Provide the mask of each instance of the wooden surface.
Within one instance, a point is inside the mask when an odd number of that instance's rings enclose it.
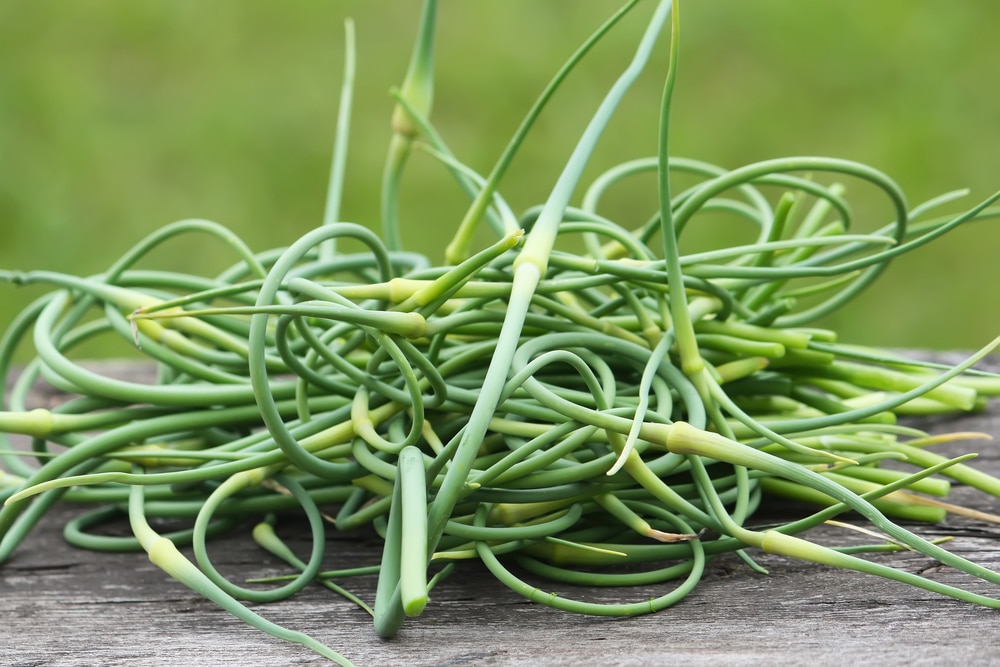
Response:
[[[754,557],[771,571],[769,577],[754,573],[733,556],[722,557],[710,564],[707,577],[682,603],[657,614],[628,619],[606,619],[573,615],[532,604],[504,588],[481,567],[464,568],[437,587],[423,616],[408,620],[397,638],[387,641],[375,637],[367,614],[319,586],[310,586],[289,601],[254,608],[270,620],[311,634],[361,665],[743,665],[784,664],[975,665],[1000,664],[1000,613],[872,577],[756,553]],[[0,665],[8,667],[109,665],[319,665],[328,663],[300,646],[284,643],[244,624],[160,572],[141,554],[98,554],[72,549],[61,540],[60,527],[79,510],[70,506],[53,511],[0,569]],[[924,536],[954,535],[949,548],[1000,573],[1000,526],[953,517],[945,525],[916,528]],[[235,580],[284,572],[285,568],[255,547],[245,531],[209,544],[217,567]],[[999,442],[962,443],[940,450],[959,454],[973,447],[982,453],[973,465],[1000,475],[1000,406],[994,404],[986,414],[919,424],[931,431],[978,430],[992,434]],[[380,542],[372,533],[337,534],[329,533],[326,568],[377,562]],[[1000,590],[910,554],[888,554],[873,558],[999,598]],[[665,586],[617,591],[561,588],[564,595],[590,599],[641,600],[664,592]],[[1000,514],[1000,501],[956,486],[953,501]],[[814,540],[841,543],[857,539],[839,529],[825,527],[809,534]],[[369,602],[374,598],[374,577],[352,580],[351,588]],[[297,538],[282,529],[289,542],[303,554],[304,530]],[[771,503],[765,512],[778,517],[789,510]]]

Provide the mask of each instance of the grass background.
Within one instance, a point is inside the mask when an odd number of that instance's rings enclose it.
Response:
[[[0,268],[45,268],[85,274],[100,271],[145,234],[177,218],[202,217],[225,223],[259,250],[288,244],[321,220],[340,82],[344,16],[355,18],[358,38],[358,73],[344,218],[378,228],[378,190],[391,110],[388,89],[402,81],[420,9],[418,0],[370,0],[279,3],[260,0],[89,0],[8,0],[0,5]],[[732,167],[771,157],[812,154],[854,159],[882,169],[903,185],[912,205],[956,187],[972,188],[968,206],[999,188],[1000,50],[995,45],[1000,3],[978,0],[947,4],[925,0],[846,0],[818,2],[698,0],[684,3],[681,66],[672,124],[674,153]],[[580,42],[620,4],[604,0],[441,0],[434,122],[458,156],[485,174],[548,78]],[[843,340],[881,345],[956,348],[977,347],[1000,333],[993,289],[1000,275],[995,256],[1000,240],[996,222],[972,225],[895,262],[872,289],[822,325],[837,328]],[[652,4],[647,1],[585,61],[542,117],[500,189],[517,212],[542,201],[590,114],[628,60]],[[440,167],[418,155],[407,174],[402,208],[405,244],[438,262],[465,204]],[[665,40],[649,69],[630,94],[594,158],[590,177],[618,162],[655,153],[657,111],[666,59]],[[231,254],[202,238],[173,243],[150,261],[179,270],[210,271],[229,264]],[[652,179],[618,191],[612,208],[622,219],[645,220],[655,202]],[[0,286],[0,327],[43,289]],[[858,213],[869,229],[887,222],[888,211],[859,188]],[[720,245],[731,232],[724,228],[691,230],[688,245]]]

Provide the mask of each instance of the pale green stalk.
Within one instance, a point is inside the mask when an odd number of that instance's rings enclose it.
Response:
[[[398,197],[400,177],[408,159],[414,139],[419,135],[419,129],[401,107],[397,106],[392,117],[393,132],[384,172],[382,194],[382,213],[383,233],[387,247],[394,251],[403,248],[398,218]],[[404,81],[399,94],[424,116],[429,116],[433,98],[433,52],[436,18],[437,0],[425,0],[417,40]]]
[[[400,567],[400,594],[404,613],[408,616],[418,616],[428,602],[427,561],[427,501],[426,478],[423,455],[417,447],[409,446],[400,450],[396,483],[400,486],[401,516],[401,551],[404,555]]]
[[[640,379],[639,396],[639,401],[633,422],[628,434],[623,448],[614,464],[608,471],[609,476],[618,472],[625,464],[629,456],[634,450],[649,403],[649,393],[654,375],[666,356],[673,341],[673,336],[663,336],[651,353]]]
[[[356,65],[355,31],[353,22],[349,17],[344,23],[344,69],[334,143],[332,152],[331,169],[323,220],[324,225],[334,224],[340,220],[340,211],[348,150],[351,109]],[[327,240],[320,248],[320,259],[328,261],[336,254],[336,237]]]

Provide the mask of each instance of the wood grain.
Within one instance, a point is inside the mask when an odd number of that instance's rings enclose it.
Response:
[[[387,641],[375,637],[368,615],[319,586],[310,586],[289,601],[254,607],[271,621],[309,633],[362,665],[714,665],[806,664],[953,665],[1000,664],[1000,613],[879,579],[754,552],[754,557],[771,572],[768,576],[753,573],[734,556],[714,560],[704,581],[681,603],[658,614],[628,619],[607,619],[572,615],[527,602],[498,583],[480,565],[464,568],[437,587],[423,616],[408,620],[397,638]],[[49,514],[0,570],[0,665],[66,667],[168,665],[319,665],[328,663],[301,647],[284,643],[243,624],[159,571],[141,554],[98,554],[70,548],[61,538],[61,526],[80,509],[61,506]],[[953,535],[948,548],[1000,573],[1000,526],[955,517],[943,525],[916,527],[923,536]],[[243,530],[211,543],[211,554],[219,569],[236,580],[284,572],[282,565],[258,549]],[[372,533],[329,534],[326,568],[377,562],[381,543]],[[999,590],[911,554],[886,554],[872,558],[996,597]],[[982,414],[919,424],[931,431],[978,430],[1000,437],[1000,405]],[[664,593],[664,587],[613,590],[558,588],[561,594],[596,600],[641,600]],[[953,501],[1000,514],[1000,500],[957,486]],[[980,442],[976,467],[1000,475],[1000,457],[993,442]],[[293,524],[279,529],[298,552],[307,552],[308,535]],[[841,543],[855,538],[839,529],[824,527],[809,534],[814,540]],[[374,577],[352,579],[351,589],[370,602],[374,596]],[[771,502],[764,516],[788,515],[789,508]],[[955,454],[969,450],[971,443],[958,443],[940,450]]]

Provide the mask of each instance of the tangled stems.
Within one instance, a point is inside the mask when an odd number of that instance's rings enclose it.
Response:
[[[515,352],[531,299],[544,272],[558,228],[558,224],[568,203],[572,189],[576,184],[591,152],[617,104],[643,67],[661,26],[670,10],[671,2],[661,2],[641,42],[633,62],[612,88],[586,130],[541,212],[524,247],[514,261],[510,300],[505,314],[503,327],[498,335],[496,350],[484,381],[482,390],[469,419],[469,426],[464,432],[439,494],[429,510],[430,551],[434,551],[436,538],[441,534],[445,521],[457,502],[470,471],[477,443],[485,435],[489,416],[496,410],[503,381]]]
[[[937,441],[895,421],[904,414],[947,414],[978,409],[1000,390],[1000,377],[971,369],[996,343],[952,368],[838,343],[835,333],[809,325],[845,304],[899,256],[969,221],[996,218],[995,195],[957,215],[924,218],[958,196],[952,192],[910,209],[898,184],[874,169],[845,160],[812,157],[769,160],[731,170],[669,155],[669,110],[677,78],[679,17],[673,2],[657,3],[631,62],[602,101],[546,200],[516,218],[497,189],[503,174],[548,101],[595,43],[636,5],[632,0],[601,26],[553,78],[486,179],[460,162],[428,119],[435,2],[427,2],[412,65],[397,100],[384,195],[385,242],[363,226],[339,220],[353,62],[350,44],[324,225],[282,248],[254,254],[236,235],[213,222],[184,220],[146,237],[100,276],[80,277],[51,272],[0,272],[0,279],[15,284],[43,283],[55,288],[16,317],[0,343],[0,377],[7,381],[15,352],[26,347],[34,354],[0,412],[0,431],[30,436],[28,452],[2,445],[0,561],[11,557],[30,528],[59,500],[97,505],[67,525],[67,539],[86,548],[144,550],[166,571],[253,625],[347,665],[343,658],[309,637],[272,626],[237,601],[281,601],[318,579],[371,614],[376,633],[388,637],[425,609],[435,584],[477,558],[503,583],[531,600],[564,610],[603,616],[656,612],[685,598],[703,575],[708,559],[732,552],[757,571],[753,548],[875,574],[990,607],[995,601],[864,560],[857,551],[909,548],[994,584],[1000,577],[886,519],[889,510],[935,519],[961,508],[917,494],[948,494],[940,474],[1000,496],[1000,479],[926,449]],[[616,166],[597,177],[575,207],[572,198],[615,109],[646,63],[666,19],[674,20],[657,155]],[[409,150],[423,148],[473,200],[442,265],[401,249],[396,194]],[[255,541],[295,572],[267,591],[227,580],[211,563],[209,539],[253,517]],[[380,559],[344,571],[379,574],[373,607],[320,572],[328,517],[337,531],[370,526],[384,541]],[[142,269],[144,255],[178,235],[207,233],[235,252],[237,263],[219,275],[208,277]],[[76,348],[97,336],[136,346],[158,367],[156,383],[142,384],[104,376],[78,362]],[[600,212],[603,194],[625,179],[655,168],[659,205],[645,224],[630,228]],[[823,548],[800,537],[806,530],[853,509],[890,538],[889,545]],[[683,254],[682,230],[722,211],[756,227],[753,242]],[[884,195],[895,218],[872,233],[851,233],[858,216],[842,183],[822,184],[812,173],[866,184]],[[545,591],[538,581],[587,586],[670,586],[651,600],[600,605]],[[754,512],[771,492],[822,502],[826,508],[766,529],[754,527]],[[284,512],[301,512],[313,540],[307,560],[279,540],[273,525]],[[43,381],[72,396],[52,409],[32,409],[27,393]],[[494,215],[495,242],[470,252],[477,223]],[[103,535],[103,526],[127,510],[134,534],[129,539]],[[152,516],[193,522],[193,526],[161,537],[147,523]],[[336,240],[360,240],[366,252],[338,253]],[[679,171],[698,182],[675,194],[671,178]],[[880,467],[889,460],[913,467],[906,473]],[[513,574],[510,563],[523,567],[535,581]],[[177,550],[191,541],[193,562]],[[587,253],[570,251],[580,236]]]
[[[870,503],[840,486],[805,468],[789,463],[765,453],[688,426],[680,421],[671,428],[665,446],[672,452],[706,457],[768,472],[777,476],[801,482],[808,479],[808,485],[833,497],[864,516],[892,538],[945,564],[995,584],[1000,584],[1000,574],[971,562],[919,537],[910,531],[888,520]],[[976,594],[863,560],[775,530],[758,533],[726,521],[730,531],[743,542],[757,546],[770,553],[780,554],[882,576],[956,598],[1000,609],[1000,600]],[[723,507],[716,508],[724,515]]]

